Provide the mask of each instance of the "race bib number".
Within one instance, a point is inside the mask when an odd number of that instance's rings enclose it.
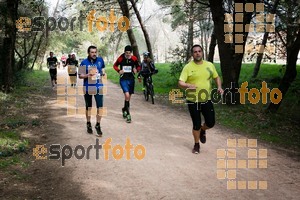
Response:
[[[131,73],[132,71],[132,66],[123,66],[123,69],[124,73]]]
[[[101,79],[101,77],[100,73],[95,74],[92,78],[92,80],[97,80]]]
[[[89,73],[94,75],[90,78],[93,80],[97,80],[100,79],[100,73],[99,73],[97,68],[96,67],[92,67],[89,69]]]
[[[71,74],[75,74],[76,72],[76,66],[74,65],[68,65],[68,73]]]
[[[49,68],[52,69],[56,69],[56,65],[52,64],[54,65],[50,65]]]

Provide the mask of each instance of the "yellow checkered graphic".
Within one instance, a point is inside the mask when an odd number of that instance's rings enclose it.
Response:
[[[267,149],[257,149],[257,139],[227,139],[227,149],[217,149],[217,179],[227,179],[227,190],[244,189],[254,190],[259,189],[267,189],[267,181],[263,180],[259,181],[250,180],[252,181],[241,180],[237,180],[237,169],[260,169],[267,168]],[[236,152],[241,148],[247,148],[247,159],[237,159]]]
[[[180,89],[172,89],[169,93],[169,100],[173,103],[181,104],[184,103],[183,96],[183,92],[180,91]]]
[[[275,14],[264,14],[264,3],[255,3],[257,4],[249,3],[235,3],[235,15],[226,13],[224,16],[224,29],[225,43],[235,43],[235,53],[244,53],[244,49],[242,44],[245,42],[243,38],[243,32],[247,32],[266,33],[264,32],[275,33]],[[272,44],[266,44],[266,47],[263,46],[259,48],[252,48],[248,45],[245,45],[245,52],[251,51],[255,50],[258,53],[263,53],[265,47],[275,53],[275,46]],[[246,25],[243,24],[244,12],[254,12],[259,13],[255,17],[255,23],[246,24]]]
[[[23,32],[27,32],[31,31],[31,27],[32,23],[31,24],[31,19],[27,17],[21,17],[17,20],[16,21],[16,29],[17,27],[18,31]]]
[[[81,86],[73,87],[71,86],[72,82],[68,74],[63,75],[59,74],[57,76],[57,89],[56,87],[57,95],[57,99],[56,104],[60,106],[65,106],[67,109],[67,115],[85,115],[86,109],[84,106],[80,106],[78,103],[78,98],[82,99],[82,97],[85,93],[85,87]],[[104,95],[108,94],[107,93],[107,79],[104,75],[101,80],[104,85],[102,89],[99,90],[99,94]],[[107,109],[108,108],[104,107],[99,109],[99,115],[102,116],[107,116]],[[93,107],[89,109],[88,114],[89,116],[98,114],[97,113],[97,108]],[[88,88],[89,94],[93,95],[97,93],[91,85],[91,89]]]
[[[33,155],[36,159],[37,160],[42,160],[47,159],[47,148],[43,145],[36,145],[35,149],[34,147],[33,150]]]

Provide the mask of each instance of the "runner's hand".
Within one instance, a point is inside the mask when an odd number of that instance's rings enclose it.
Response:
[[[196,89],[197,87],[196,86],[192,84],[188,84],[187,87],[189,89]]]
[[[134,75],[135,74],[137,73],[137,69],[135,68],[133,68]]]
[[[124,70],[121,70],[118,72],[120,75],[124,73]]]
[[[224,91],[220,86],[218,89],[218,91],[222,96],[224,92]]]

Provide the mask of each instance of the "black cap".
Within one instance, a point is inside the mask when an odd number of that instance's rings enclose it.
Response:
[[[128,51],[132,52],[132,47],[129,45],[127,45],[124,50],[125,52]]]

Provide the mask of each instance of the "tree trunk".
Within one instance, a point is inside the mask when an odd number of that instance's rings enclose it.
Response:
[[[151,44],[149,35],[147,31],[145,26],[144,25],[140,14],[136,6],[136,2],[134,0],[130,0],[131,4],[132,4],[133,8],[138,20],[144,35],[145,40],[147,47],[149,53],[150,51],[150,56],[153,61],[153,53]]]
[[[200,30],[200,45],[201,45],[203,49],[203,55],[205,60],[206,56],[205,58],[205,53],[204,46],[205,48],[204,35],[204,29],[203,31],[204,27],[203,23],[200,23],[200,28],[203,30]]]
[[[43,41],[44,35],[44,31],[43,33],[40,37],[38,43],[37,49],[36,50],[34,59],[32,63],[31,70],[33,70],[34,66],[35,63],[39,55],[40,48]]]
[[[252,78],[256,78],[260,69],[261,62],[263,57],[263,52],[259,52],[257,58],[256,62],[252,76]],[[265,50],[265,48],[269,34],[269,33],[267,30],[264,34],[262,42],[262,44],[264,48]],[[279,2],[279,0],[276,0],[274,3],[273,7],[270,13],[273,14],[277,13],[276,12],[277,7]]]
[[[214,23],[214,30],[216,38],[218,42],[218,46],[220,59],[220,63],[223,79],[223,88],[225,88],[225,98],[226,104],[239,104],[239,96],[237,92],[237,88],[239,87],[238,83],[241,67],[243,55],[245,53],[235,53],[235,43],[229,44],[231,43],[225,43],[224,24],[224,9],[222,0],[209,0],[212,16]],[[245,13],[244,11],[243,25],[250,23],[252,13]],[[244,51],[246,41],[248,34],[244,29],[243,34],[243,43],[241,43],[243,51]],[[233,42],[235,39],[235,33],[233,30]],[[243,3],[243,1],[234,1],[237,2]],[[251,3],[256,3],[256,1],[251,1]],[[235,26],[233,29],[235,30]]]
[[[116,56],[118,55],[116,55],[119,49],[120,44],[122,39],[123,33],[124,32],[120,32],[117,37],[118,38],[114,52],[114,55]]]
[[[194,21],[194,1],[192,0],[189,5],[189,13],[188,30],[188,34],[187,47],[186,51],[185,62],[187,63],[191,56],[191,49],[193,45],[193,39],[194,31],[193,27]]]
[[[131,27],[129,27],[128,31],[127,29],[127,34],[130,42],[133,49],[133,53],[138,59],[140,63],[140,56],[138,47],[137,42],[135,38],[135,36]],[[126,18],[130,19],[130,15],[128,6],[127,1],[122,0],[118,0],[118,2],[122,11],[123,16],[128,17]]]
[[[235,81],[235,85],[238,86],[238,84],[241,68],[244,55],[245,49],[245,47],[249,31],[248,30],[244,30],[243,33],[243,43],[238,45],[242,45],[243,51],[243,53],[236,53],[233,55],[234,61],[233,59],[232,75],[234,76],[233,78]],[[254,13],[249,12],[245,13],[244,11],[243,23],[243,27],[247,26],[246,25],[246,24],[250,24],[252,18],[252,14]]]
[[[225,93],[224,91],[225,98],[226,104],[234,104],[238,102],[236,99],[235,95],[232,100],[232,102],[229,96],[230,95],[227,95],[229,91],[226,88],[231,88],[231,84],[237,83],[236,82],[233,77],[231,71],[233,67],[233,60],[234,50],[229,43],[225,43],[224,26],[224,16],[223,1],[221,0],[209,0],[213,20],[214,24],[214,30],[215,36],[218,42],[218,47],[220,59],[220,64],[223,80],[223,88],[225,88]],[[235,94],[235,91],[230,91],[233,94]],[[236,85],[233,85],[233,88],[236,88]]]
[[[207,60],[208,56],[208,50],[209,46],[208,48],[209,38],[210,35],[207,29],[204,33],[204,37],[205,45],[203,46],[205,54],[205,57]]]
[[[214,29],[211,35],[211,39],[209,47],[209,52],[207,60],[213,63],[215,49],[217,42],[215,34],[215,33]]]
[[[12,88],[13,84],[13,78],[14,76],[13,71],[15,58],[14,60],[14,54],[16,35],[16,27],[15,23],[17,19],[18,1],[19,0],[7,0],[7,10],[6,15],[7,17],[5,23],[5,37],[3,43],[3,47],[5,47],[2,51],[3,61],[4,61],[2,70],[4,90],[5,92],[9,92]]]
[[[281,104],[284,97],[293,81],[294,81],[297,75],[296,65],[300,48],[300,29],[298,29],[298,34],[297,32],[296,40],[292,40],[295,39],[291,37],[287,37],[288,41],[287,40],[287,44],[291,44],[287,47],[287,59],[286,70],[284,75],[278,87],[282,94],[282,98],[280,102],[277,104],[271,102],[268,107],[269,111],[274,113],[278,110]],[[292,32],[290,31],[289,30],[289,26],[288,28],[288,32]]]

